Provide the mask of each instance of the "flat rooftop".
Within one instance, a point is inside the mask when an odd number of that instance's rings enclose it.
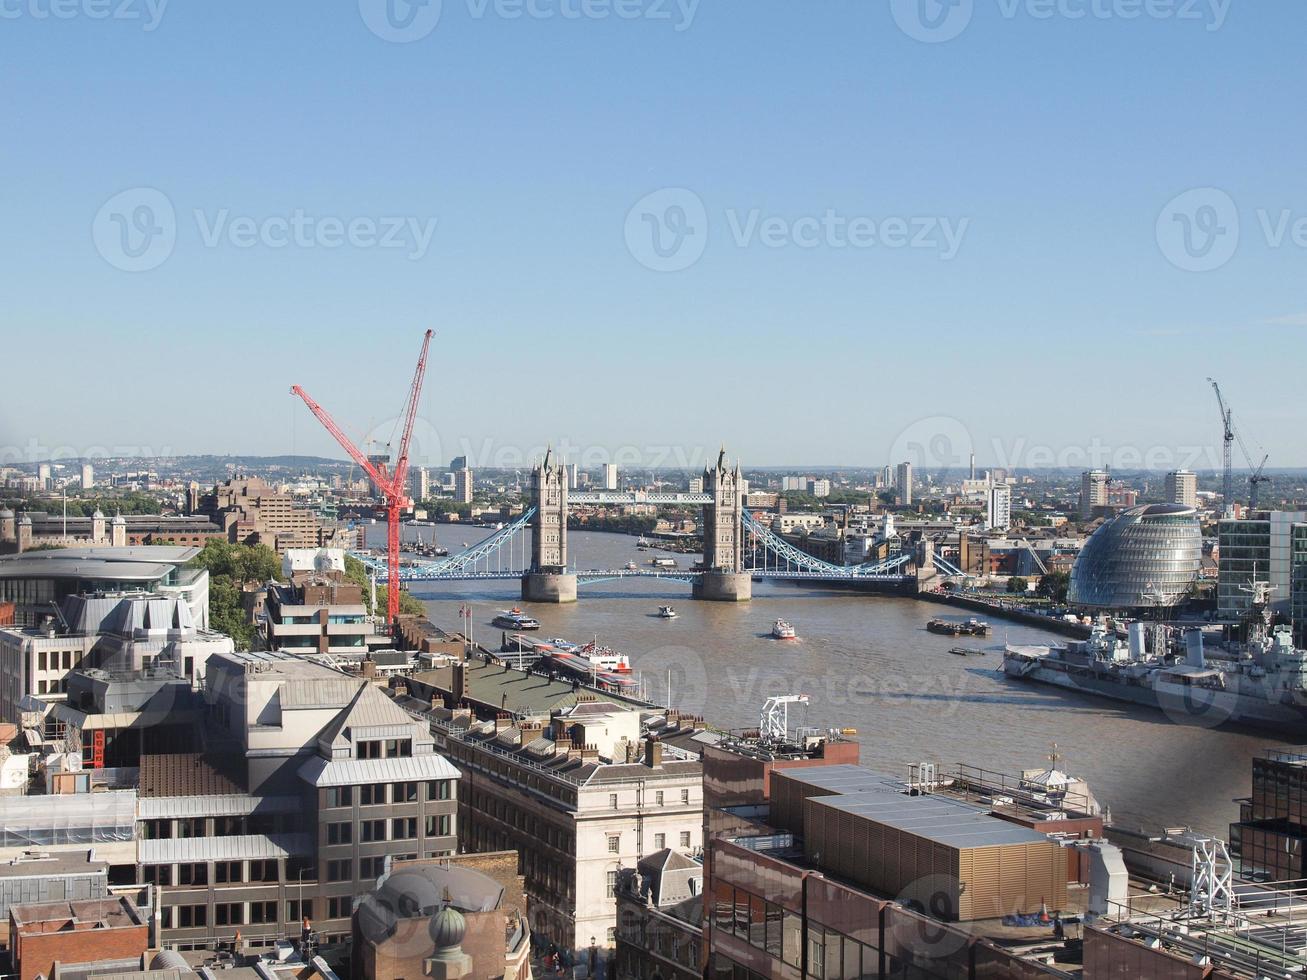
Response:
[[[1046,843],[1049,839],[1046,835],[1002,819],[954,797],[930,794],[912,796],[904,793],[878,789],[832,796],[810,798],[807,806],[828,808],[852,814],[946,846],[961,849],[1031,843]]]
[[[200,549],[193,547],[164,546],[62,548],[55,550],[28,552],[18,555],[0,556],[0,578],[88,578],[121,581],[154,581],[165,577],[175,568],[188,562],[198,554]]]
[[[572,681],[564,679],[551,680],[545,675],[526,672],[497,663],[486,663],[482,658],[464,662],[465,697],[495,710],[501,710],[517,715],[548,715],[551,711],[564,709],[581,701],[594,700],[595,690],[582,685],[575,690]],[[444,692],[452,692],[454,666],[450,665],[414,673],[412,680]],[[625,709],[647,711],[648,705],[605,690],[601,696]]]
[[[143,927],[143,920],[129,901],[121,897],[68,902],[58,902],[10,906],[10,912],[20,934],[29,935]]]
[[[96,874],[108,871],[108,862],[94,860],[92,849],[82,851],[41,853],[41,857],[26,855],[0,863],[0,878],[49,877],[58,877],[79,874]]]

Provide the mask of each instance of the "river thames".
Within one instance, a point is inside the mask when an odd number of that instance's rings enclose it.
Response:
[[[774,694],[806,693],[811,704],[791,709],[791,726],[857,728],[863,764],[902,776],[911,762],[934,762],[950,769],[958,761],[1007,773],[1045,766],[1054,742],[1061,757],[1060,767],[1086,780],[1119,827],[1153,829],[1182,824],[1225,837],[1238,809],[1233,800],[1250,793],[1250,760],[1261,748],[1283,743],[1264,733],[1176,724],[1160,712],[1004,678],[998,672],[1002,643],[1064,642],[1052,633],[991,617],[992,635],[984,640],[938,636],[924,631],[929,618],[967,619],[966,611],[908,598],[869,596],[777,582],[755,581],[752,602],[731,604],[692,601],[688,585],[669,581],[627,580],[581,586],[579,602],[563,606],[520,603],[517,581],[411,583],[435,625],[457,631],[460,605],[471,605],[474,639],[496,649],[502,632],[489,624],[498,610],[516,605],[541,621],[539,636],[599,641],[628,654],[652,701],[666,702],[669,671],[673,705],[722,728],[756,728],[763,700]],[[638,551],[635,538],[624,535],[571,531],[568,550],[575,567],[613,569],[666,552]],[[483,528],[442,525],[432,528],[403,528],[405,541],[421,535],[456,552],[493,532]],[[775,641],[767,635],[778,616],[795,624],[798,641]],[[985,656],[959,657],[948,652],[960,644],[988,649]],[[679,616],[671,621],[655,617],[660,604],[673,604]],[[372,546],[384,546],[384,526],[368,527]],[[686,568],[695,556],[673,555]]]

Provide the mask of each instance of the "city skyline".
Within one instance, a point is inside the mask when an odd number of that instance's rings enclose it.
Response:
[[[1299,131],[1265,123],[1294,117],[1295,63],[1264,57],[1307,19],[1302,8],[1189,5],[1132,17],[1123,3],[1041,14],[1032,3],[963,4],[958,36],[918,35],[902,4],[855,10],[758,3],[746,18],[694,3],[637,5],[640,16],[571,16],[549,4],[449,3],[423,36],[391,36],[368,0],[328,15],[306,3],[214,9],[127,3],[128,17],[36,16],[23,6],[5,21],[14,91],[9,183],[6,314],[15,364],[58,352],[61,382],[78,396],[50,400],[40,371],[12,371],[0,425],[0,446],[147,446],[181,452],[323,452],[330,442],[285,392],[301,383],[357,435],[397,415],[421,330],[437,329],[424,411],[446,443],[726,446],[750,464],[879,463],[921,418],[962,419],[981,465],[1020,465],[1021,447],[1213,447],[1220,441],[1205,376],[1219,377],[1243,429],[1281,466],[1307,465],[1307,444],[1290,388],[1266,383],[1268,367],[1303,355]],[[96,78],[96,113],[83,113],[83,76]],[[654,79],[638,91],[614,91],[616,78]],[[198,391],[215,410],[189,410]]]

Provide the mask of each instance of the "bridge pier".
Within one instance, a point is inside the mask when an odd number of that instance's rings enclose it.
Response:
[[[748,573],[740,573],[714,570],[705,572],[692,586],[692,594],[694,598],[710,601],[731,602],[747,601],[751,599],[752,576]]]
[[[527,572],[521,578],[521,595],[523,600],[528,602],[551,603],[559,604],[577,601],[577,575],[559,572]]]

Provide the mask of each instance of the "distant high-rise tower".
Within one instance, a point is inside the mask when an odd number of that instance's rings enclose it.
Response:
[[[572,490],[577,489],[578,483],[578,465],[575,463],[565,464],[568,489]]]
[[[615,490],[619,489],[619,475],[618,466],[614,463],[605,463],[603,466],[603,485],[605,490]]]
[[[1165,480],[1165,495],[1168,502],[1184,505],[1190,507],[1197,507],[1197,478],[1195,473],[1185,470],[1178,470],[1167,473]]]
[[[911,505],[913,498],[913,470],[911,462],[904,462],[898,463],[895,469],[895,479],[894,483],[897,502],[901,505]]]
[[[38,465],[37,476],[40,489],[47,490],[52,488],[52,471],[49,463],[42,463]]]
[[[428,470],[424,467],[419,466],[413,468],[410,473],[410,484],[409,493],[415,504],[419,505],[430,496],[430,479]]]
[[[1108,492],[1109,474],[1103,470],[1096,469],[1083,472],[1079,505],[1079,514],[1082,519],[1088,519],[1093,516],[1095,507],[1106,507],[1108,500]]]
[[[971,452],[969,458],[969,479],[974,481],[976,477],[975,458],[974,452]]]
[[[81,466],[81,486],[83,490],[91,489],[95,486],[94,469],[93,465],[89,463],[83,463]]]
[[[473,500],[473,471],[466,466],[454,472],[454,498],[457,503],[464,504],[471,504]]]
[[[990,529],[1006,530],[1011,525],[1011,487],[1006,484],[996,484],[989,487],[986,526]]]

